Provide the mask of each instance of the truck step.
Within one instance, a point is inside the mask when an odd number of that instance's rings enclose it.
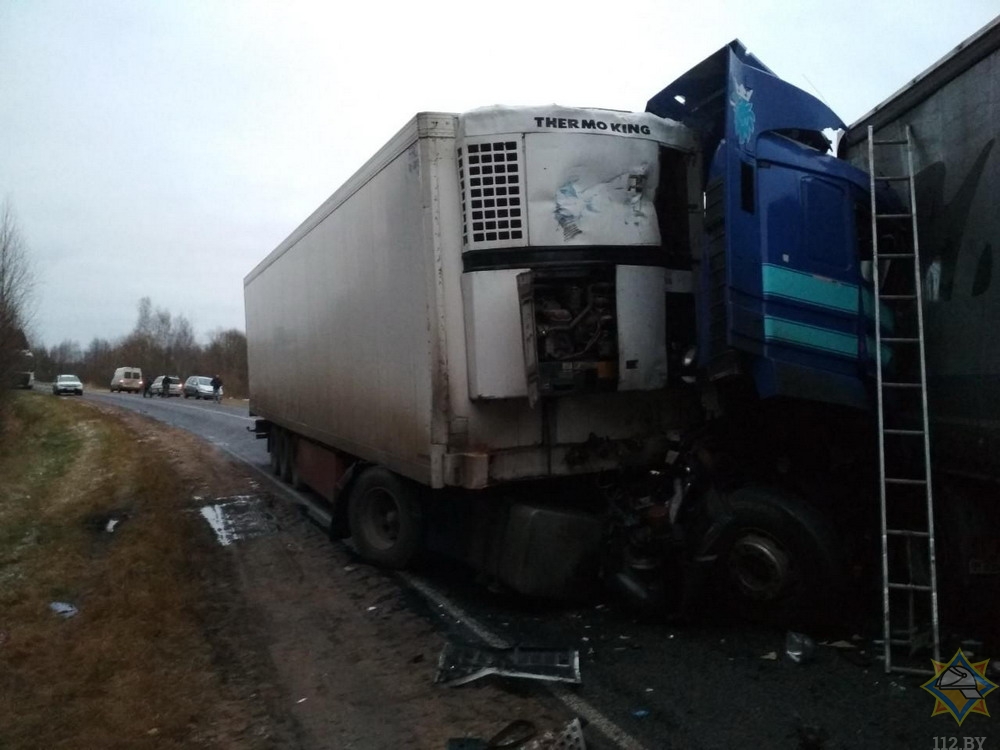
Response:
[[[913,253],[879,253],[877,257],[881,260],[886,259],[912,259],[916,257]]]
[[[880,300],[887,301],[914,301],[918,298],[916,294],[888,294],[879,296]]]
[[[908,141],[905,139],[888,139],[884,140],[873,140],[873,144],[878,146],[885,145],[907,145]]]
[[[922,479],[904,478],[898,478],[886,477],[885,480],[886,484],[892,484],[910,486],[921,486],[927,484],[926,480]]]
[[[905,583],[889,582],[889,588],[893,590],[915,591],[926,592],[930,592],[932,589],[929,585]]]
[[[889,435],[917,436],[921,436],[925,434],[923,430],[917,429],[887,428],[883,429],[883,433]]]
[[[882,337],[881,341],[884,343],[918,343],[921,339],[914,337]]]
[[[916,538],[929,538],[929,532],[912,530],[898,529],[886,529],[886,534],[893,536],[898,536]]]
[[[912,213],[888,213],[884,214],[876,214],[876,219],[908,219],[912,218]]]
[[[888,388],[899,388],[903,389],[912,388],[921,388],[923,384],[912,382],[887,382],[883,381],[882,386]]]

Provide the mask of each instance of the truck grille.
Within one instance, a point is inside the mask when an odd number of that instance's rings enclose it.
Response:
[[[462,200],[463,226],[463,243],[467,248],[474,249],[525,244],[523,213],[523,185],[519,141],[491,140],[466,144],[457,150]]]

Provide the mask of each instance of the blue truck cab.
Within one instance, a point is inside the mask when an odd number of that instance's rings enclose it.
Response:
[[[824,132],[846,128],[844,124],[824,103],[778,78],[738,41],[733,41],[652,97],[646,111],[682,122],[698,133],[704,158],[704,240],[694,260],[698,364],[713,382],[741,375],[752,379],[758,398],[785,397],[865,408],[869,405],[874,341],[873,289],[865,278],[871,259],[869,182],[867,174],[829,153],[830,142]],[[888,315],[883,326],[893,325]]]

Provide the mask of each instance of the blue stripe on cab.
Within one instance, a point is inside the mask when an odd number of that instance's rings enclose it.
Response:
[[[765,339],[769,342],[797,345],[854,358],[858,356],[858,339],[856,335],[831,330],[765,315],[764,328]]]

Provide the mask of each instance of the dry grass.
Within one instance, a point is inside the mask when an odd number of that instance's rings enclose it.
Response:
[[[188,500],[166,458],[150,450],[116,420],[71,400],[24,394],[15,400],[0,443],[0,674],[0,748],[63,748],[226,747],[234,745],[232,729],[247,724],[246,707],[227,694],[203,621],[211,568],[221,565],[196,514],[181,512]],[[53,601],[67,601],[80,609],[76,616],[65,620],[48,608]],[[110,534],[105,527],[110,515],[126,518]]]

